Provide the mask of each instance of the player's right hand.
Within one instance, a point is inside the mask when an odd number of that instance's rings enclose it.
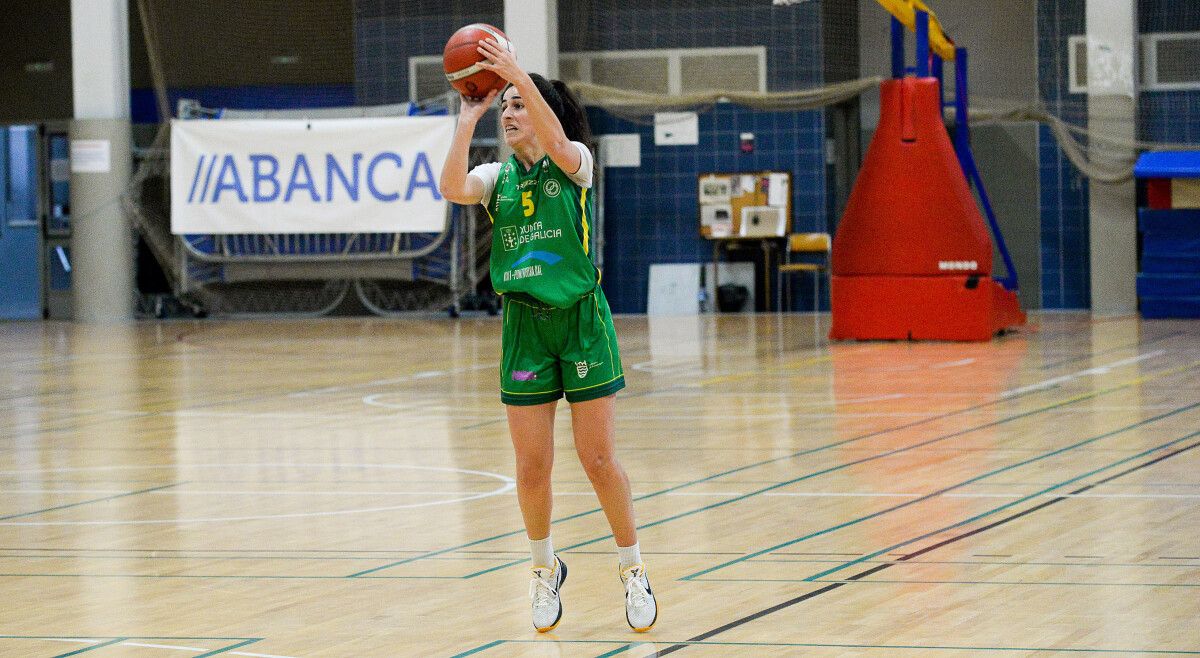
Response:
[[[478,121],[486,112],[491,106],[499,92],[493,89],[487,96],[481,99],[473,99],[466,96],[461,96],[460,118],[470,120]]]

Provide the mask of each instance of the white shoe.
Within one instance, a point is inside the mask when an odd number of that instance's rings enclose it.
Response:
[[[530,583],[529,594],[531,599],[533,624],[537,632],[547,632],[554,629],[558,624],[562,615],[562,608],[559,591],[567,576],[567,569],[565,563],[555,555],[555,565],[551,567],[537,567],[532,569],[533,577]]]
[[[626,590],[626,615],[629,626],[636,632],[646,632],[655,624],[657,617],[657,610],[656,601],[649,584],[644,563],[621,570],[620,576]]]

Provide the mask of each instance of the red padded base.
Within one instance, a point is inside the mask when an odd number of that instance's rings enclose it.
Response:
[[[831,339],[987,341],[1004,328],[1025,325],[1026,317],[1020,309],[1015,295],[987,277],[977,277],[975,287],[968,288],[968,276],[919,277],[915,276],[836,276],[832,277],[831,297],[832,315]]]

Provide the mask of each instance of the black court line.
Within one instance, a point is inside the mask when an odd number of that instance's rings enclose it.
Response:
[[[920,448],[941,441],[1036,415],[1045,411],[1081,402],[1126,389],[1149,379],[1177,374],[1192,369],[1198,362],[1193,362],[1186,365],[1138,377],[1110,387],[1070,397],[1033,410],[1022,412],[996,420],[874,455],[773,485],[750,493],[637,526],[640,530],[729,504],[806,479],[865,462]],[[934,416],[879,430],[779,457],[756,462],[640,496],[633,497],[635,502],[768,464],[776,463],[835,448],[878,436],[959,415],[975,410],[1050,391],[1057,387],[1029,389],[1019,394],[994,399]],[[391,568],[500,539],[524,534],[522,529],[481,539],[349,574],[348,578],[360,578]],[[462,578],[472,578],[519,564],[529,559],[525,558],[466,575]],[[568,551],[611,538],[611,534],[563,547],[560,551]],[[593,509],[551,521],[557,523],[598,513],[602,509],[598,507]]]
[[[1039,370],[1048,370],[1060,365],[1104,355],[1117,351],[1144,347],[1150,345],[1172,338],[1185,335],[1184,331],[1174,331],[1152,339],[1137,342],[1130,344],[1118,346],[1100,351],[1082,355],[1042,365]]]
[[[681,489],[751,469],[830,449],[960,415],[979,409],[1042,393],[1049,389],[1034,389],[1006,398],[1000,398],[946,412],[939,415],[885,428],[809,449],[802,450],[788,455],[747,464],[691,481],[682,481],[678,484],[647,494],[633,497],[634,502],[656,497]],[[437,550],[348,575],[351,579],[361,577],[398,566],[434,556],[457,551],[481,544],[523,534],[526,530],[520,529]],[[552,525],[598,513],[603,508],[598,507],[582,512],[552,520]],[[1049,409],[1119,390],[1128,385],[1121,385],[1110,390],[1104,390],[1053,405]],[[983,429],[993,424],[989,423],[969,430]],[[1031,412],[1026,412],[1012,418],[1023,417]],[[774,486],[777,482],[769,481]]]
[[[101,502],[137,495],[171,488],[187,484],[185,481],[144,489],[119,494],[105,497],[52,507],[34,511],[3,516],[0,516],[0,521],[4,521],[19,518],[37,515],[50,512]]]
[[[1200,447],[1200,443],[1193,443],[1077,489],[1067,496],[1059,496],[975,529],[962,533],[900,557],[896,562],[908,561],[938,549],[1006,524],[1041,510],[1071,499],[1071,495],[1079,494],[1116,479]],[[751,614],[690,638],[686,642],[700,642],[727,631],[776,612],[819,596],[892,567],[896,563],[885,563],[845,578],[843,582],[834,583]],[[680,643],[667,647],[652,655],[664,656],[688,647],[688,644]],[[1178,439],[1169,443],[1175,443],[1183,439]],[[1150,451],[1159,450],[1161,446]]]

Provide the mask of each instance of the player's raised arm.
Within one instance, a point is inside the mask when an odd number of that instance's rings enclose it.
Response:
[[[479,62],[479,66],[496,73],[512,84],[516,89],[530,118],[538,143],[554,163],[565,172],[573,174],[580,169],[582,157],[577,148],[572,145],[561,123],[538,89],[529,74],[520,67],[512,52],[499,47],[495,41],[488,39],[480,42],[480,53],[486,56],[487,60]]]
[[[469,151],[476,125],[494,101],[497,92],[493,90],[484,99],[473,99],[463,96],[461,109],[449,153],[444,165],[439,182],[439,190],[443,197],[453,202],[465,205],[480,203],[484,190],[484,183],[477,178],[468,175]]]

